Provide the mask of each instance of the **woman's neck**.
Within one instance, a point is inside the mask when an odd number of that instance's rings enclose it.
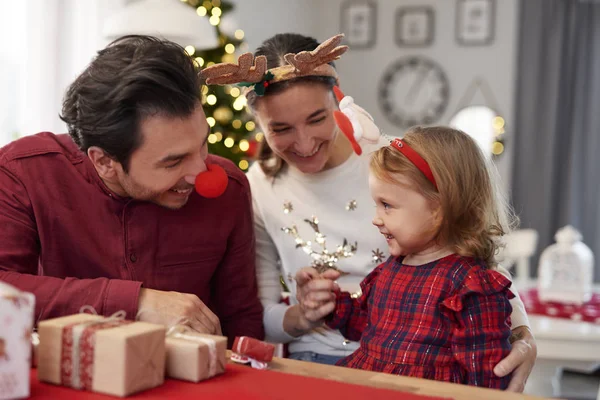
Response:
[[[348,160],[352,154],[353,150],[351,145],[348,139],[338,130],[333,146],[330,156],[323,169],[326,170],[334,168],[342,164]]]

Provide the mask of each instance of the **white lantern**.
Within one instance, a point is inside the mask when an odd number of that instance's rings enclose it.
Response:
[[[545,302],[550,301],[571,304],[583,304],[591,299],[592,293],[594,258],[592,251],[581,241],[582,237],[580,233],[571,226],[566,226],[558,231],[555,236],[556,244],[551,245],[543,251],[540,260],[538,272],[538,294],[540,301]]]

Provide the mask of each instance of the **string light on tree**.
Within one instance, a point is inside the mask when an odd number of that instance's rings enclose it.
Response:
[[[492,123],[494,135],[494,141],[492,144],[492,154],[497,157],[503,153],[505,148],[503,139],[505,131],[505,120],[501,116],[497,116],[493,118]]]
[[[193,56],[196,50],[194,46],[190,45],[189,45],[185,47],[185,50],[188,55]]]
[[[227,63],[235,63],[236,59],[235,55],[231,54],[226,54],[221,58],[222,62]]]
[[[244,151],[244,152],[248,151],[250,147],[250,143],[245,139],[244,139],[239,142],[239,146],[240,150]]]
[[[249,168],[249,164],[247,160],[243,159],[239,162],[239,164],[238,165],[240,169],[245,170],[247,170]]]
[[[247,101],[245,97],[241,96],[237,97],[233,104],[233,108],[238,111],[242,111],[245,106]]]
[[[251,117],[245,112],[246,100],[238,86],[209,86],[203,85],[201,91],[201,99],[208,123],[212,132],[208,138],[209,152],[230,159],[242,170],[247,170],[250,164],[249,160],[253,155],[257,147],[257,141],[254,134],[254,123],[250,123]],[[222,62],[236,62],[236,51],[247,51],[248,45],[242,41],[245,37],[243,30],[234,28],[229,31],[224,31],[221,25],[222,19],[231,13],[234,7],[232,1],[218,0],[180,0],[186,4],[192,7],[198,18],[206,18],[213,25],[218,37],[219,46],[213,49],[201,50],[194,47],[192,42],[185,51],[192,56],[197,68],[204,68]]]

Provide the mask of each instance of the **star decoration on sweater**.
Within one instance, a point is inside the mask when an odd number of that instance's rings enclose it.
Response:
[[[285,214],[290,214],[293,210],[293,204],[291,203],[292,202],[286,201],[283,206],[283,210]]]
[[[350,200],[346,206],[346,210],[348,211],[352,211],[356,210],[357,206],[357,204],[356,200]]]
[[[336,264],[340,259],[354,256],[357,250],[357,243],[350,243],[344,238],[342,244],[336,247],[334,251],[328,249],[326,243],[326,236],[320,232],[318,217],[313,216],[312,218],[303,220],[315,231],[315,242],[321,248],[314,248],[312,242],[304,240],[300,235],[298,229],[295,224],[289,227],[282,227],[281,230],[293,237],[296,244],[295,248],[300,248],[312,259],[311,266],[316,269],[319,273],[323,273],[328,269],[332,269],[340,271],[343,276],[348,274],[338,269]]]
[[[377,263],[377,264],[382,262],[384,258],[384,254],[381,250],[377,248],[376,250],[372,250],[372,257],[373,263]]]

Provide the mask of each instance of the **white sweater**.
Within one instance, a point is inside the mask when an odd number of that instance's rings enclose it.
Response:
[[[379,264],[373,259],[373,252],[379,249],[383,254],[382,262],[389,256],[387,244],[384,238],[371,223],[375,210],[368,186],[368,166],[370,153],[390,142],[382,137],[378,144],[362,144],[363,150],[361,157],[354,154],[340,166],[315,174],[304,174],[288,166],[274,178],[266,177],[257,163],[252,166],[247,175],[252,191],[256,237],[256,264],[260,297],[264,308],[264,324],[268,341],[289,343],[289,352],[310,351],[326,355],[346,356],[358,348],[358,343],[346,341],[339,332],[324,327],[295,339],[283,330],[283,319],[288,306],[280,303],[281,295],[280,275],[291,291],[290,304],[296,304],[296,286],[293,278],[298,270],[311,264],[311,258],[300,248],[296,248],[294,238],[281,229],[295,224],[302,239],[313,242],[313,248],[318,249],[313,229],[303,220],[318,216],[320,232],[326,236],[326,248],[333,252],[346,238],[350,243],[358,242],[358,250],[353,257],[339,260],[337,267],[350,274],[337,280],[343,290],[353,292],[358,291],[360,282]],[[513,308],[512,327],[529,325],[522,301],[518,297],[510,301]],[[356,201],[356,209],[347,209],[348,203]],[[291,204],[291,208],[285,207],[285,203]],[[500,270],[506,275],[510,278],[508,272]]]

